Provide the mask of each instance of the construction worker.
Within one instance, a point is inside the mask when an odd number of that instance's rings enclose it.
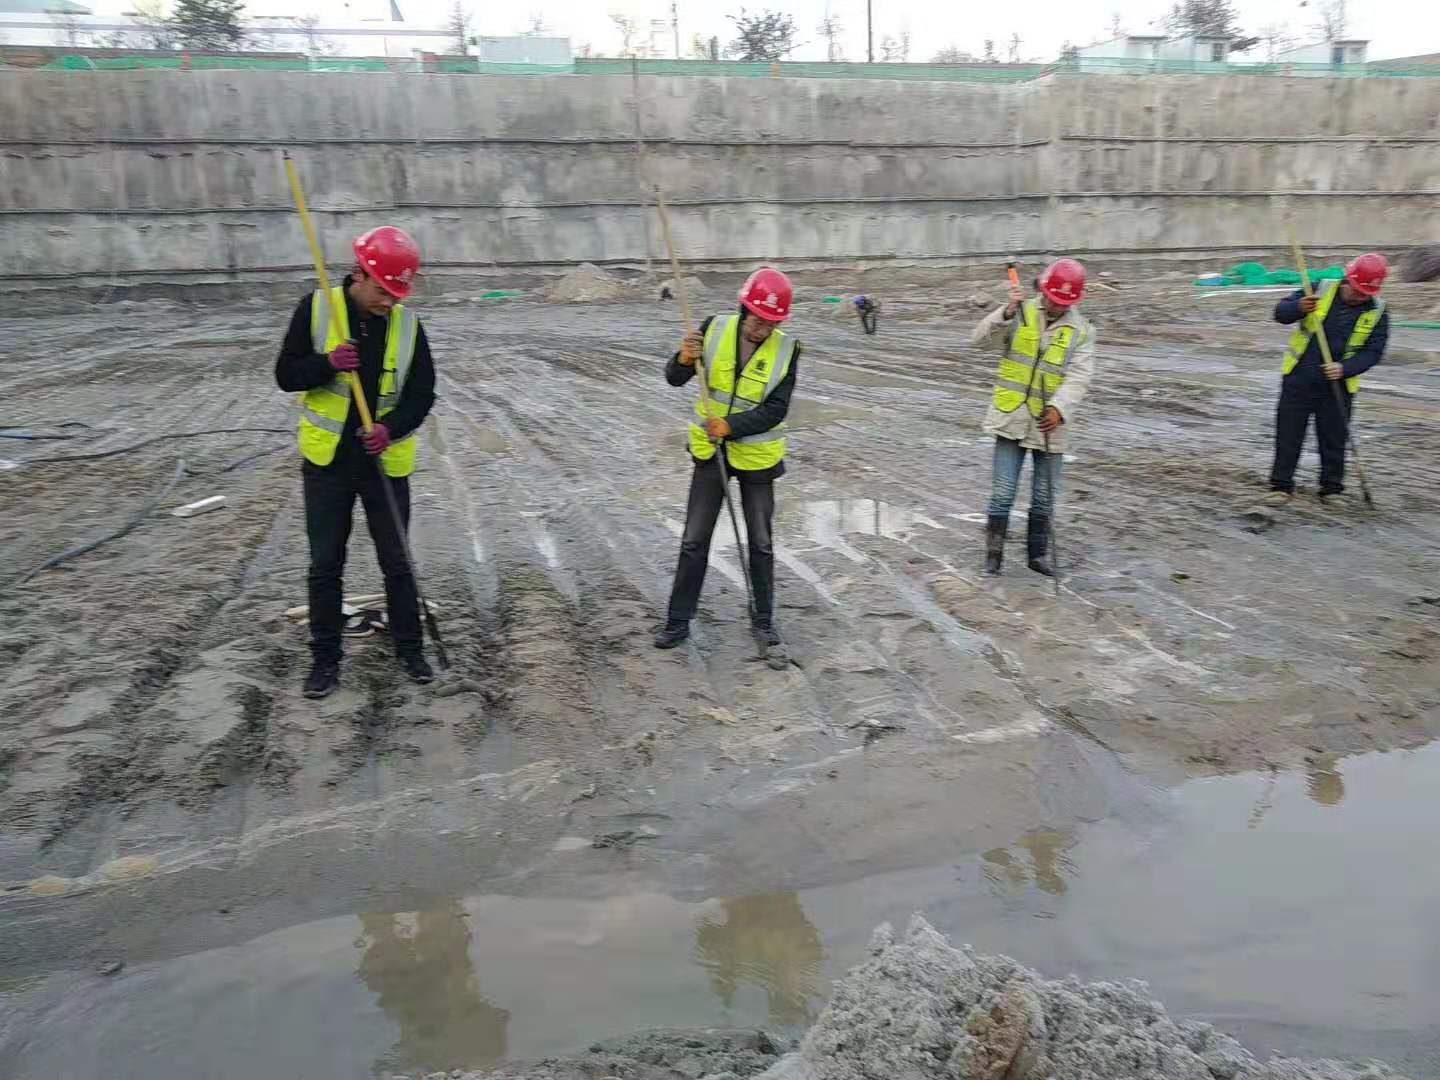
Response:
[[[342,654],[342,577],[356,496],[361,500],[385,582],[390,631],[402,667],[414,682],[429,683],[435,676],[424,656],[416,585],[382,485],[391,485],[403,524],[408,528],[410,496],[407,478],[416,466],[417,431],[435,403],[435,373],[424,327],[404,305],[421,261],[415,240],[399,228],[382,225],[354,240],[355,268],[328,296],[318,290],[297,305],[276,364],[276,380],[282,390],[301,393],[299,443],[310,560],[308,579],[309,618],[313,664],[302,689],[307,698],[324,698],[337,688]],[[363,433],[348,381],[357,374],[375,423],[370,432]]]
[[[786,274],[767,267],[752,274],[740,291],[738,313],[708,317],[697,332],[687,335],[665,370],[668,383],[678,387],[688,383],[702,360],[708,380],[709,400],[696,400],[697,421],[689,426],[689,451],[694,463],[678,563],[665,626],[657,632],[654,643],[658,649],[673,649],[688,638],[707,570],[710,544],[730,476],[736,477],[748,534],[748,566],[754,601],[751,630],[771,661],[783,667],[783,644],[773,620],[774,588],[772,530],[775,479],[784,474],[785,437],[783,426],[793,393],[801,348],[798,341],[778,328],[790,316],[794,290]],[[717,446],[725,450],[723,465],[717,455]]]
[[[1049,559],[1051,517],[1054,511],[1069,427],[1093,377],[1096,332],[1078,309],[1085,287],[1085,270],[1079,262],[1063,257],[1046,268],[1036,281],[1041,299],[1027,299],[1018,284],[1011,287],[1009,301],[984,318],[972,333],[972,345],[1004,343],[995,388],[982,429],[995,437],[991,493],[986,524],[986,573],[1000,574],[1011,514],[1027,449],[1032,455],[1032,491],[1027,531],[1028,567],[1046,577],[1055,574]]]
[[[1388,274],[1388,261],[1379,253],[1367,253],[1352,260],[1346,268],[1343,282],[1326,281],[1317,295],[1308,298],[1301,289],[1277,303],[1273,317],[1281,324],[1299,324],[1291,336],[1282,362],[1282,388],[1277,408],[1275,454],[1270,480],[1271,493],[1262,501],[1271,506],[1285,506],[1294,498],[1294,477],[1310,419],[1313,414],[1320,457],[1319,500],[1331,506],[1344,491],[1345,454],[1352,403],[1362,375],[1381,361],[1389,336],[1389,316],[1379,295]],[[1316,330],[1323,325],[1333,363],[1325,364]]]

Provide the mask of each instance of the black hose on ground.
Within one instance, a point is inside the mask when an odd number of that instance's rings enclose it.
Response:
[[[249,453],[234,461],[220,468],[212,470],[186,469],[186,474],[191,477],[203,478],[227,474],[242,466],[262,457],[290,448],[292,444],[287,442]]]
[[[66,550],[44,562],[0,588],[0,595],[28,581],[45,570],[56,567],[69,560],[94,550],[102,545],[127,534],[135,528],[165,500],[184,475],[185,463],[182,458],[177,463],[171,478],[157,494],[119,528],[97,539]]]
[[[156,436],[132,445],[116,449],[85,454],[76,454],[57,457],[31,459],[22,463],[23,465],[48,464],[97,460],[130,452],[164,441],[191,438],[217,434],[254,433],[287,434],[294,430],[290,428],[262,427],[237,427],[213,429],[201,431],[172,433]]]

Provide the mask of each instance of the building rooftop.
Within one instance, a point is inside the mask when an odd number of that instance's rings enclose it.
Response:
[[[93,14],[91,9],[72,0],[0,0],[0,13],[9,14],[21,13],[26,14],[65,14],[86,15]]]

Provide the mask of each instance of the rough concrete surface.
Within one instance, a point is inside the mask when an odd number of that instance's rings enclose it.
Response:
[[[1376,749],[1419,746],[1440,732],[1440,502],[1431,351],[1402,333],[1362,394],[1356,429],[1380,509],[1322,508],[1304,494],[1262,534],[1246,528],[1267,469],[1282,330],[1266,320],[1274,295],[1199,299],[1188,278],[1125,279],[1086,302],[1100,337],[1101,373],[1077,426],[1057,527],[1064,593],[1024,569],[1020,513],[1002,578],[978,573],[991,446],[979,433],[995,357],[964,342],[982,307],[1005,293],[1000,267],[991,280],[905,270],[802,278],[794,330],[805,343],[777,523],[779,620],[798,665],[779,673],[754,662],[734,553],[720,528],[696,634],[686,648],[659,655],[648,638],[665,607],[689,476],[683,438],[694,391],[669,388],[661,371],[679,336],[674,306],[645,297],[600,304],[419,305],[438,360],[440,404],[422,433],[412,538],[428,596],[439,603],[454,668],[432,689],[399,680],[383,636],[353,643],[338,694],[318,704],[303,700],[304,635],[283,613],[304,600],[306,555],[291,399],[273,387],[272,364],[290,308],[152,302],[1,322],[8,424],[51,440],[4,440],[0,513],[0,967],[16,980],[125,958],[127,970],[333,914],[422,907],[424,898],[483,891],[521,896],[648,889],[694,899],[809,887],[975,856],[1033,832],[1106,817],[1187,776],[1294,767]],[[157,493],[183,458],[186,469],[164,508],[223,493],[225,509],[187,520],[156,513],[133,532],[15,586],[11,577],[107,532]],[[820,296],[863,293],[884,298],[886,319],[875,339],[821,312]],[[358,519],[346,591],[377,593],[379,576]],[[1051,1040],[1065,1030],[1064,990],[1029,981]],[[1435,303],[1435,285],[1398,285],[1387,293],[1396,314]],[[1115,990],[1117,1016],[1142,1001]],[[706,280],[729,297],[740,278]]]
[[[273,280],[277,273],[303,274],[311,259],[295,222],[281,154],[294,157],[331,258],[344,260],[346,240],[381,219],[399,221],[419,239],[430,275],[664,260],[650,186],[664,186],[681,259],[736,270],[781,257],[790,265],[892,260],[989,260],[1017,252],[1230,258],[1284,249],[1287,214],[1305,242],[1343,251],[1440,242],[1432,210],[1440,167],[1440,78],[1056,75],[1020,84],[827,79],[643,77],[638,101],[630,78],[582,75],[558,77],[221,71],[0,72],[0,213],[11,246],[27,254],[6,285]],[[635,150],[637,120],[650,145],[643,172]]]

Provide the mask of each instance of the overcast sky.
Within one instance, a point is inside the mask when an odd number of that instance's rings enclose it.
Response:
[[[1155,32],[1156,22],[1169,7],[1169,0],[1020,0],[1008,3],[963,3],[958,0],[873,0],[877,59],[881,37],[910,29],[913,61],[929,60],[937,50],[952,44],[979,55],[987,38],[994,39],[998,54],[1004,59],[1012,33],[1020,33],[1022,59],[1053,60],[1066,40],[1081,45],[1109,38],[1112,19],[1118,14],[1125,32]],[[589,43],[596,55],[617,55],[621,41],[609,13],[622,12],[640,20],[669,19],[669,0],[510,0],[499,5],[491,0],[460,0],[473,14],[476,33],[504,35],[525,30],[531,14],[539,15],[553,32],[571,38],[576,47]],[[1432,0],[1352,0],[1347,4],[1348,36],[1371,40],[1370,59],[1440,51],[1440,4]],[[866,2],[860,0],[752,0],[745,5],[752,11],[771,8],[794,16],[804,44],[793,56],[797,59],[825,59],[825,44],[817,28],[828,13],[844,27],[843,47],[846,59],[865,59]],[[1255,34],[1268,25],[1283,25],[1303,40],[1317,40],[1315,7],[1321,0],[1235,0],[1244,31]],[[691,35],[719,35],[723,46],[732,33],[725,14],[739,11],[740,0],[677,0],[682,46],[687,51]],[[249,0],[251,15],[315,11],[323,18],[347,21],[384,8],[383,0]],[[455,0],[397,0],[408,22],[442,24]],[[97,0],[97,11],[124,10],[128,0]],[[1263,60],[1263,47],[1250,55]]]

